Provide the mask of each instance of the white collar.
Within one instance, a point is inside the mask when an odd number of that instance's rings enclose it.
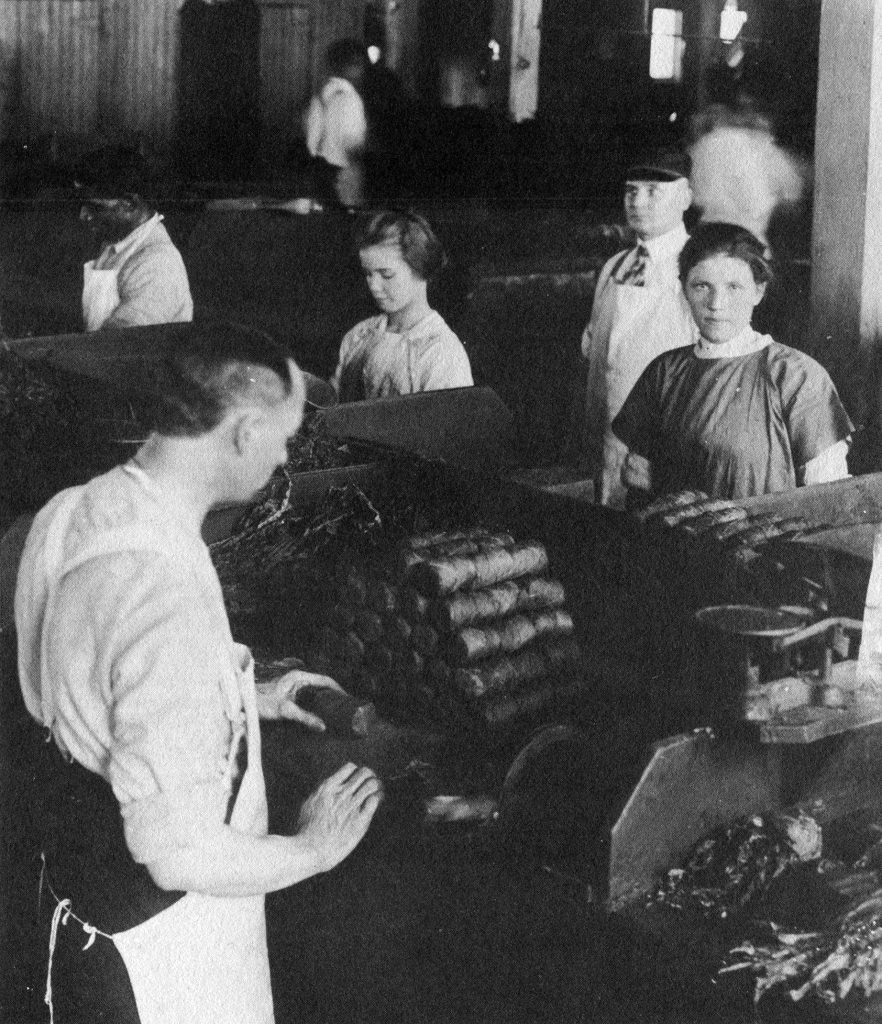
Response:
[[[110,254],[117,255],[124,250],[138,245],[155,227],[159,223],[163,220],[163,216],[158,213],[154,213],[149,219],[139,226],[118,242],[111,244],[105,248],[105,252]]]
[[[639,244],[647,250],[651,259],[655,261],[679,255],[689,236],[682,221],[678,226],[666,233],[651,239],[639,240]]]
[[[381,314],[380,328],[382,332],[397,337],[406,337],[411,340],[415,340],[424,334],[428,328],[434,327],[435,318],[440,316],[436,310],[430,309],[427,313],[403,332],[398,332],[392,331],[389,327],[387,314]]]
[[[757,352],[768,346],[772,340],[770,336],[760,334],[750,326],[727,342],[715,343],[710,343],[700,336],[693,349],[696,357],[700,359],[709,359],[732,358],[743,356]]]

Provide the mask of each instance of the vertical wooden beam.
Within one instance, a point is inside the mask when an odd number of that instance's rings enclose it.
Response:
[[[882,0],[823,0],[821,16],[818,95],[816,128],[811,300],[814,330],[813,349],[832,372],[854,414],[864,424],[882,421],[878,373],[882,343],[882,102]]]
[[[386,63],[398,75],[407,91],[415,95],[418,90],[419,71],[418,62],[420,0],[385,0],[384,12],[387,43]]]
[[[539,28],[541,24],[542,0],[498,0],[494,3],[493,36],[500,46],[500,61],[495,65],[491,90],[492,102],[516,122],[534,117],[537,109],[539,49]]]

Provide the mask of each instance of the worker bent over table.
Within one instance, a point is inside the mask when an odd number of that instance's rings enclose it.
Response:
[[[20,565],[16,601],[21,686],[28,710],[47,730],[45,777],[46,813],[42,898],[51,910],[47,1002],[58,1021],[140,1020],[144,1024],[254,1024],[273,1020],[265,931],[264,895],[330,869],[347,856],[363,837],[381,798],[379,781],[368,769],[347,765],[321,784],[303,805],[294,836],[269,835],[257,716],[294,719],[319,730],[323,725],[295,702],[303,685],[339,686],[325,677],[294,671],[256,691],[250,653],[232,639],[218,580],[199,530],[211,505],[248,498],[286,458],[286,441],[300,426],[305,392],[298,369],[261,333],[226,325],[207,325],[172,355],[159,374],[156,430],[129,463],[55,497],[35,519]]]

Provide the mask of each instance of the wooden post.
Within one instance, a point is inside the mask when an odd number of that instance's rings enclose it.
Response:
[[[879,351],[882,341],[882,132],[882,4],[879,0],[823,0],[821,14],[818,101],[817,105],[811,299],[815,334],[813,348],[831,371],[856,418],[867,425],[882,421],[882,395],[879,384]]]
[[[500,48],[500,59],[494,72],[491,84],[492,101],[497,108],[504,111],[515,123],[535,117],[538,101],[538,93],[542,0],[496,0],[494,6],[493,35]]]

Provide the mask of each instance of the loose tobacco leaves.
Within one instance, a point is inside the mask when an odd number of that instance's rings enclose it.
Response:
[[[844,998],[853,990],[861,990],[866,997],[882,989],[882,889],[878,889],[851,909],[834,920],[829,928],[819,932],[791,934],[771,924],[771,937],[766,943],[746,941],[733,949],[721,973],[750,969],[756,976],[754,1000],[758,1001],[771,988],[786,984],[792,999],[798,1001],[812,991],[824,1002],[833,1003]]]
[[[682,867],[670,870],[654,894],[654,900],[679,909],[695,909],[710,917],[724,918],[742,911],[767,889],[770,882],[791,865],[820,855],[820,831],[809,816],[801,815],[795,819],[761,816],[740,819],[730,826],[718,829],[695,846]],[[818,832],[813,843],[812,833]]]
[[[67,373],[43,362],[25,359],[0,345],[0,474],[4,487],[4,501],[17,512],[35,510],[61,489],[80,483],[126,459],[131,450],[125,442],[138,434],[136,414],[126,395],[109,383]]]

